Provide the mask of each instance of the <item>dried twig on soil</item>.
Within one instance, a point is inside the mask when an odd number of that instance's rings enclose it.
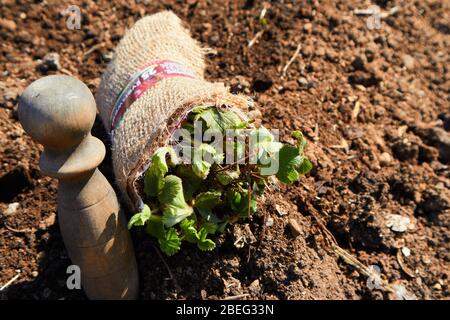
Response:
[[[344,149],[347,154],[349,153],[349,146],[347,142],[344,138],[341,138],[341,144],[337,145],[333,145],[329,147],[331,148],[338,149]]]
[[[4,225],[6,229],[15,233],[25,233],[32,232],[32,230],[28,228],[24,229],[17,229],[10,227],[5,221]]]
[[[0,292],[2,292],[8,287],[15,281],[20,277],[20,273],[16,275],[11,279],[4,285],[0,288]]]
[[[264,32],[264,30],[260,30],[254,37],[250,42],[249,40],[248,48],[251,48],[256,42],[263,34]]]
[[[238,294],[240,295],[229,296],[222,299],[223,300],[239,300],[245,297],[250,296],[250,294]]]
[[[87,51],[83,54],[83,58],[85,58],[93,52],[100,49],[105,46],[105,43],[100,43],[98,44],[97,44],[93,46]]]
[[[396,255],[396,257],[398,262],[403,272],[409,276],[409,277],[414,278],[415,276],[414,272],[408,267],[406,265],[403,259],[401,250],[399,248]]]
[[[73,73],[70,71],[64,68],[61,68],[60,71],[64,74],[71,76],[73,76]]]
[[[352,112],[351,118],[353,121],[356,120],[360,112],[360,102],[358,101],[356,101],[353,109]]]
[[[293,55],[284,67],[282,71],[282,76],[280,77],[284,78],[289,67],[294,61],[297,57],[298,56],[301,49],[301,44],[299,43]]]

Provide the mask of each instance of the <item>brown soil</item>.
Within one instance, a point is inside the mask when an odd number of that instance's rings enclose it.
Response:
[[[95,93],[101,73],[125,30],[141,17],[165,9],[173,9],[186,23],[197,40],[218,52],[208,57],[207,75],[210,80],[226,82],[235,91],[252,95],[267,126],[280,129],[286,138],[293,129],[303,130],[310,142],[306,151],[316,167],[311,174],[292,186],[275,190],[266,197],[259,214],[248,225],[258,241],[239,249],[233,245],[236,230],[231,229],[221,238],[219,248],[211,253],[203,253],[188,245],[174,257],[161,259],[150,239],[136,230],[133,235],[141,279],[141,299],[218,298],[246,293],[248,298],[277,299],[368,299],[396,298],[385,291],[369,289],[363,275],[332,252],[325,242],[313,212],[317,211],[339,244],[366,265],[378,265],[387,282],[404,286],[410,294],[420,299],[448,299],[450,197],[449,184],[450,136],[449,81],[450,14],[448,1],[374,1],[385,12],[396,6],[399,11],[384,18],[379,29],[368,29],[365,16],[353,15],[353,9],[365,9],[374,3],[367,1],[288,1],[267,4],[266,26],[257,20],[264,5],[257,1],[79,1],[83,17],[80,30],[69,30],[61,12],[76,1],[25,1],[1,0],[0,13],[0,287],[20,272],[20,276],[2,294],[5,299],[85,299],[83,291],[65,289],[66,268],[70,264],[58,230],[55,202],[56,182],[40,175],[38,169],[40,147],[25,134],[17,119],[17,97],[27,85],[46,74],[67,73],[82,79]],[[391,213],[410,218],[409,229],[396,233],[387,225]],[[52,52],[59,53],[61,66],[57,72],[52,64],[42,65],[43,56]],[[300,53],[282,78],[282,71],[300,43]],[[98,120],[93,132],[108,144],[104,130]],[[289,218],[299,223],[299,235],[295,238],[288,225]],[[100,169],[113,181],[108,157]],[[248,43],[262,29],[263,35],[249,48]],[[13,202],[20,203],[17,211],[6,209]],[[273,226],[263,226],[273,218]]]

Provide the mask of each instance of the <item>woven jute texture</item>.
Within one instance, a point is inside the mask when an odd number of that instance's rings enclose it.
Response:
[[[191,69],[196,74],[196,78],[176,77],[163,79],[140,96],[127,110],[112,136],[112,160],[117,184],[131,210],[137,210],[143,207],[137,182],[155,149],[168,143],[171,127],[175,126],[186,111],[197,105],[205,105],[234,108],[246,111],[249,100],[245,97],[231,94],[223,84],[209,82],[203,79],[204,63],[203,50],[190,34],[178,17],[170,11],[164,11],[141,19],[128,31],[117,47],[113,58],[104,73],[96,97],[97,106],[106,130],[111,131],[111,113],[120,92],[127,86],[129,76],[145,64],[157,60],[171,60]]]

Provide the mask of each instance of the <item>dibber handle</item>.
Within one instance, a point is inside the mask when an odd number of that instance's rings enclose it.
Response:
[[[58,179],[58,212],[59,224],[66,248],[73,263],[80,267],[83,288],[90,299],[136,299],[138,294],[138,282],[137,267],[131,239],[126,226],[124,214],[120,209],[115,192],[104,176],[97,168],[105,156],[105,147],[100,140],[92,136],[90,132],[95,120],[96,111],[95,100],[86,85],[74,78],[62,75],[55,75],[39,79],[26,88],[19,100],[19,119],[26,132],[34,139],[43,145],[44,149],[40,162],[41,171],[45,174]]]

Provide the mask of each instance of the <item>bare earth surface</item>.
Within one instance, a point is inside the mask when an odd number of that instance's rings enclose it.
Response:
[[[136,231],[132,233],[139,265],[142,299],[210,299],[241,295],[246,299],[391,299],[398,298],[445,299],[449,297],[450,149],[449,67],[450,27],[449,1],[320,1],[277,1],[266,4],[265,24],[259,17],[264,5],[260,1],[26,1],[0,0],[0,287],[20,274],[2,293],[2,299],[86,299],[83,291],[66,289],[66,268],[70,263],[59,233],[55,204],[56,182],[40,175],[38,169],[40,147],[25,134],[17,119],[17,98],[27,85],[46,74],[65,73],[82,79],[95,94],[103,68],[111,58],[113,49],[128,28],[140,17],[169,8],[184,20],[195,38],[213,53],[207,57],[207,78],[228,84],[234,92],[243,92],[253,97],[266,126],[282,130],[285,141],[291,131],[297,129],[304,132],[309,141],[307,152],[315,167],[311,174],[289,187],[283,187],[267,195],[258,214],[247,224],[257,241],[238,249],[232,244],[246,225],[230,229],[217,241],[221,243],[215,251],[205,254],[188,245],[174,257],[161,259],[150,239]],[[337,255],[327,228],[339,245],[365,265],[378,265],[382,277],[397,293],[367,285],[367,279],[362,272]],[[66,27],[67,16],[61,14],[69,5],[77,2],[82,14],[81,30],[71,30]],[[374,4],[381,6],[382,18],[379,25],[368,17],[353,14],[356,9],[365,9]],[[98,120],[93,131],[108,145],[107,135]],[[112,182],[110,158],[106,158],[101,168]],[[46,61],[50,53],[59,54],[59,66]],[[283,69],[298,49],[298,54],[283,76]],[[298,233],[293,232],[289,222],[292,218],[298,223]]]

